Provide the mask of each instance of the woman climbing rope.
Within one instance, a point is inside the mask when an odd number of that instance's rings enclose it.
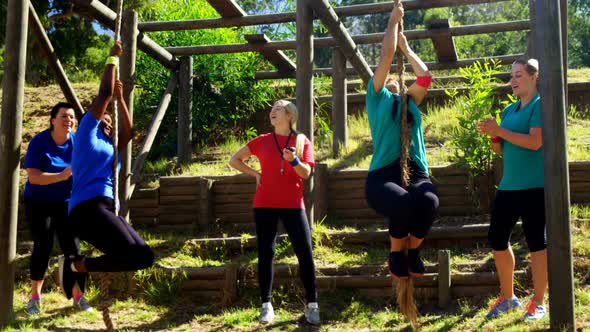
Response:
[[[418,277],[424,275],[425,269],[419,254],[419,248],[432,225],[439,203],[436,190],[429,178],[427,162],[421,125],[421,115],[418,105],[423,101],[431,81],[431,76],[426,66],[412,50],[401,30],[404,11],[401,3],[397,1],[391,14],[382,44],[381,59],[377,69],[367,86],[366,105],[373,144],[373,154],[366,182],[366,195],[369,206],[386,218],[389,224],[390,252],[388,259],[389,272],[398,282],[398,301],[402,313],[415,325],[417,312],[413,299],[412,285],[409,276]],[[400,82],[387,76],[397,47],[407,57],[417,78],[415,83],[406,89],[403,79],[403,71],[404,67],[402,53],[398,54],[397,66]]]
[[[320,317],[316,291],[316,281],[309,224],[306,216],[303,195],[303,180],[309,178],[314,163],[312,143],[303,135],[294,131],[293,126],[297,118],[297,110],[294,104],[280,99],[274,105],[269,115],[271,124],[274,128],[273,132],[256,137],[232,156],[230,165],[240,171],[256,178],[257,187],[253,202],[258,248],[258,275],[262,304],[259,321],[264,324],[272,322],[274,318],[274,312],[271,302],[271,295],[273,276],[273,261],[278,222],[281,220],[292,244],[299,263],[300,274],[306,293],[307,304],[305,310],[305,316],[308,323],[316,325],[320,323]],[[243,162],[253,155],[257,157],[261,166],[260,174]]]
[[[76,137],[72,160],[73,184],[72,193],[69,205],[69,227],[78,238],[91,244],[104,254],[98,257],[86,258],[70,254],[60,260],[60,282],[69,299],[72,282],[78,273],[133,271],[146,268],[152,265],[154,258],[152,250],[130,225],[121,217],[117,216],[113,200],[114,194],[112,165],[114,158],[115,148],[113,144],[111,117],[106,111],[112,96],[116,97],[121,114],[122,121],[119,136],[117,150],[123,150],[132,137],[132,123],[122,94],[123,86],[121,82],[115,80],[115,72],[122,49],[120,41],[111,48],[111,55],[107,60],[98,95],[81,121]]]
[[[548,283],[544,196],[544,167],[542,143],[541,100],[537,90],[538,70],[538,61],[521,59],[513,63],[511,73],[511,84],[513,93],[519,100],[507,106],[501,114],[501,126],[493,119],[479,123],[478,128],[482,133],[490,135],[494,152],[503,156],[503,176],[494,200],[488,237],[491,245],[500,283],[501,295],[492,306],[485,318],[494,318],[510,310],[520,307],[520,302],[514,294],[514,276],[515,258],[510,245],[510,237],[517,220],[521,217],[525,236],[531,255],[531,269],[533,278],[534,294],[526,309],[524,318],[530,320],[541,320],[547,313],[543,305],[545,292]]]
[[[34,136],[29,144],[25,159],[25,167],[27,171],[28,177],[24,192],[26,216],[34,245],[31,256],[30,271],[32,294],[26,308],[27,314],[40,314],[41,290],[56,235],[61,249],[65,253],[79,253],[79,246],[74,237],[69,235],[66,229],[68,213],[68,203],[72,186],[72,178],[71,161],[75,135],[71,132],[75,126],[75,114],[72,106],[68,103],[60,102],[53,107],[50,113],[50,128]],[[79,286],[76,282],[73,286],[74,307],[83,311],[91,311],[92,309]]]

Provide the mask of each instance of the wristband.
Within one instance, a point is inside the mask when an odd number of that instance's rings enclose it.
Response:
[[[300,162],[299,158],[297,157],[295,157],[293,161],[290,162],[290,165],[294,167],[298,165]]]
[[[422,87],[427,88],[429,87],[432,81],[432,76],[418,76],[415,81],[417,85]]]
[[[497,136],[495,137],[491,137],[491,142],[494,143],[499,143],[501,142],[501,138]]]
[[[119,58],[115,56],[108,56],[105,65],[114,65],[118,67],[119,63]]]

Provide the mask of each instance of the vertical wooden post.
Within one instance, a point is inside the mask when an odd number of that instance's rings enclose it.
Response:
[[[535,41],[537,40],[536,33],[537,35],[536,24],[537,23],[535,9],[536,4],[536,0],[529,0],[529,13],[530,27],[530,31],[527,32],[528,40],[526,55],[529,58],[537,58],[537,53],[535,49]]]
[[[137,31],[138,18],[137,13],[133,11],[124,11],[122,19],[122,26],[121,35],[124,52],[121,59],[120,70],[120,78],[123,83],[124,91],[123,96],[128,108],[131,119],[133,119],[134,101],[134,85],[135,69],[137,49]],[[129,221],[129,209],[128,205],[130,197],[131,173],[132,151],[132,141],[130,141],[125,149],[121,154],[121,167],[119,175],[119,188],[120,206],[119,215]],[[120,118],[123,115],[119,114]]]
[[[207,228],[210,222],[212,214],[212,209],[211,192],[213,181],[202,177],[199,181],[199,216],[194,227],[195,232],[202,230]]]
[[[559,330],[575,331],[574,292],[572,256],[570,232],[570,211],[569,180],[566,141],[566,109],[565,90],[562,43],[560,6],[559,2],[552,0],[537,0],[535,5],[537,36],[535,43],[539,57],[540,71],[545,79],[540,80],[540,89],[543,126],[544,171],[545,187],[545,204],[548,244],[549,299],[550,303],[550,319],[552,329]]]
[[[298,111],[298,119],[297,126],[298,130],[305,134],[313,144],[313,121],[314,117],[313,100],[313,11],[309,5],[308,0],[297,0],[296,21],[297,44],[296,51],[296,100]],[[305,202],[308,218],[310,223],[314,223],[313,186],[313,172],[311,177],[305,184]]]
[[[451,282],[450,259],[450,250],[439,250],[438,253],[438,304],[439,308],[446,308],[450,304],[451,296]]]
[[[2,158],[0,165],[0,225],[0,269],[2,276],[0,280],[0,327],[7,325],[13,313],[14,285],[16,262],[16,248],[19,178],[20,147],[22,138],[22,118],[24,93],[26,56],[29,2],[20,0],[7,0],[7,17],[5,47],[4,70],[2,104],[2,111],[0,115],[0,154]]]
[[[328,205],[328,181],[329,179],[328,168],[326,164],[319,163],[315,165],[314,174],[314,189],[315,187],[314,196],[314,216],[316,219],[316,221],[320,221],[327,215]]]
[[[348,144],[347,135],[347,90],[346,67],[346,58],[339,48],[333,48],[332,55],[333,74],[332,85],[332,114],[333,136],[333,153],[335,157],[339,157],[341,148],[347,148]]]
[[[564,87],[564,91],[566,110],[566,115],[569,108],[568,93],[568,81],[567,77],[568,67],[568,35],[567,31],[568,15],[568,0],[560,0],[561,26],[562,50],[563,60],[562,58],[563,67]]]
[[[313,11],[309,5],[307,0],[297,0],[296,23],[297,28],[296,67],[296,99],[298,111],[298,121],[297,128],[309,138],[313,143],[313,121],[314,117],[313,100],[313,60],[314,56],[313,51]]]
[[[236,263],[231,263],[225,267],[225,278],[222,291],[222,306],[226,307],[231,305],[237,297],[237,293],[238,267]]]
[[[45,55],[49,66],[54,73],[56,79],[68,103],[72,104],[78,120],[80,120],[83,114],[83,109],[60,62],[55,53],[52,45],[38,16],[31,2],[29,2],[29,20],[32,32],[34,33]]]
[[[192,149],[192,110],[193,64],[193,59],[189,56],[180,58],[179,81],[179,98],[178,121],[178,149],[177,154],[179,163],[184,164],[191,161]]]

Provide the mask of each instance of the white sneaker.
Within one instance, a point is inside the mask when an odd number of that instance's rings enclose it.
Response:
[[[319,325],[320,323],[320,314],[319,307],[317,302],[310,302],[306,307],[305,311],[305,315],[306,321],[310,324],[315,325]]]
[[[271,323],[274,319],[275,315],[274,316],[274,311],[271,303],[270,302],[266,302],[262,304],[260,312],[260,315],[258,319],[261,324],[267,324]]]

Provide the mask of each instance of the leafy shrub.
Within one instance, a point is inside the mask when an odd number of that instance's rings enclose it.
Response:
[[[495,107],[496,103],[495,84],[499,81],[493,76],[500,71],[496,68],[500,65],[496,59],[482,63],[476,62],[471,66],[460,69],[460,73],[469,83],[470,89],[466,95],[459,97],[456,89],[444,91],[452,99],[456,108],[456,117],[459,125],[451,128],[451,143],[454,148],[454,159],[460,163],[466,165],[470,172],[470,190],[472,194],[474,207],[479,210],[479,196],[475,179],[481,176],[489,174],[492,169],[493,162],[497,155],[492,151],[489,137],[480,133],[477,129],[477,123],[493,116],[498,122],[501,110]]]
[[[245,138],[252,135],[251,115],[256,111],[265,108],[271,101],[273,94],[267,82],[254,80],[255,71],[263,60],[257,53],[240,53],[238,54],[218,54],[193,56],[193,99],[192,108],[194,141],[202,145],[219,143],[230,137]],[[138,53],[136,84],[138,88],[136,103],[137,125],[145,128],[151,119],[151,114],[166,87],[170,72],[145,54]],[[176,46],[243,43],[242,34],[250,32],[246,29],[226,29],[222,29],[150,33],[150,37],[162,46]],[[215,10],[204,0],[177,1],[157,2],[141,13],[141,21],[171,20],[209,18],[218,16]],[[176,141],[176,130],[177,98],[174,98],[169,108],[168,114],[161,127],[163,134],[155,146],[173,146]]]

